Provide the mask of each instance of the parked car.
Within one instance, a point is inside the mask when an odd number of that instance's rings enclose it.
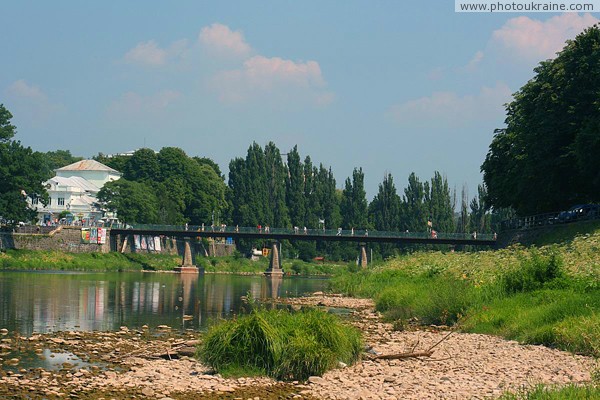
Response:
[[[582,205],[577,205],[572,207],[568,210],[560,213],[557,218],[558,222],[568,222],[576,220],[586,219],[593,218],[600,216],[600,205],[596,204],[586,204]]]

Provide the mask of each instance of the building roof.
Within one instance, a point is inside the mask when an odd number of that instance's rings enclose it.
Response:
[[[95,160],[90,159],[88,160],[82,160],[63,167],[55,170],[57,171],[103,171],[121,175],[121,173]]]
[[[55,176],[49,180],[60,186],[75,187],[79,188],[85,191],[97,193],[100,189],[96,185],[85,179],[80,177],[65,177]]]

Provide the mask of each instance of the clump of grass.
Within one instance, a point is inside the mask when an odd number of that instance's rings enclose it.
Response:
[[[510,294],[521,292],[528,292],[540,289],[552,283],[560,285],[559,279],[564,277],[561,258],[556,253],[552,252],[546,256],[541,255],[538,251],[532,251],[530,255],[523,257],[519,266],[505,273],[501,279],[502,284],[506,292]]]
[[[506,393],[499,398],[499,400],[587,400],[596,398],[600,398],[600,386],[590,385],[576,385],[572,384],[559,388],[554,388],[543,385],[538,385],[529,390],[521,390],[515,393]]]
[[[220,373],[226,375],[265,375],[284,380],[304,380],[313,375],[321,375],[328,370],[337,366],[340,361],[349,364],[357,360],[363,347],[359,331],[342,323],[337,317],[315,309],[292,312],[281,310],[264,310],[253,308],[250,313],[230,321],[225,321],[210,328],[198,350],[199,358]]]
[[[440,275],[432,278],[411,279],[407,278],[403,283],[387,287],[375,296],[376,307],[378,311],[384,312],[387,319],[392,321],[401,320],[415,319],[424,324],[452,325],[458,321],[461,315],[465,314],[473,302],[476,295],[473,286],[466,281],[449,276]]]

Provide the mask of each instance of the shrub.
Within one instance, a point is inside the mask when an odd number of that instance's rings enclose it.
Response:
[[[541,256],[538,251],[533,251],[529,257],[524,257],[521,261],[519,267],[504,274],[501,278],[504,289],[507,294],[511,294],[521,292],[530,292],[539,289],[552,283],[564,277],[561,258],[556,254],[552,253],[548,256]]]
[[[342,324],[337,317],[318,310],[305,310],[294,313],[282,310],[258,310],[254,308],[249,314],[233,320],[223,322],[210,328],[198,350],[198,355],[200,359],[221,373],[236,371],[245,375],[254,374],[258,371],[274,378],[286,380],[304,380],[313,375],[321,375],[326,371],[337,366],[340,361],[349,364],[357,360],[362,348],[361,335],[355,328]]]

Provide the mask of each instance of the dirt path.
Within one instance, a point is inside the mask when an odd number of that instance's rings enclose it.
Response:
[[[430,358],[395,360],[364,360],[355,365],[328,372],[322,377],[312,377],[305,383],[282,384],[266,378],[223,379],[192,358],[163,359],[156,356],[193,343],[195,332],[181,335],[164,328],[159,338],[145,330],[133,331],[123,328],[121,332],[70,332],[21,338],[5,334],[2,344],[5,352],[11,348],[34,351],[49,348],[56,352],[69,351],[93,363],[107,363],[109,369],[89,368],[74,370],[67,367],[62,371],[24,370],[10,373],[0,369],[0,398],[20,398],[26,394],[32,398],[126,399],[133,398],[164,399],[258,399],[297,398],[316,399],[467,399],[496,397],[506,390],[514,390],[539,383],[556,384],[589,382],[593,359],[539,346],[522,346],[515,342],[484,335],[454,333],[440,343]],[[409,332],[394,332],[389,324],[382,323],[369,300],[317,295],[312,297],[291,300],[293,306],[312,305],[354,308],[354,321],[365,333],[367,343],[375,354],[392,354],[415,350],[426,350],[448,334],[444,331],[428,330]]]

